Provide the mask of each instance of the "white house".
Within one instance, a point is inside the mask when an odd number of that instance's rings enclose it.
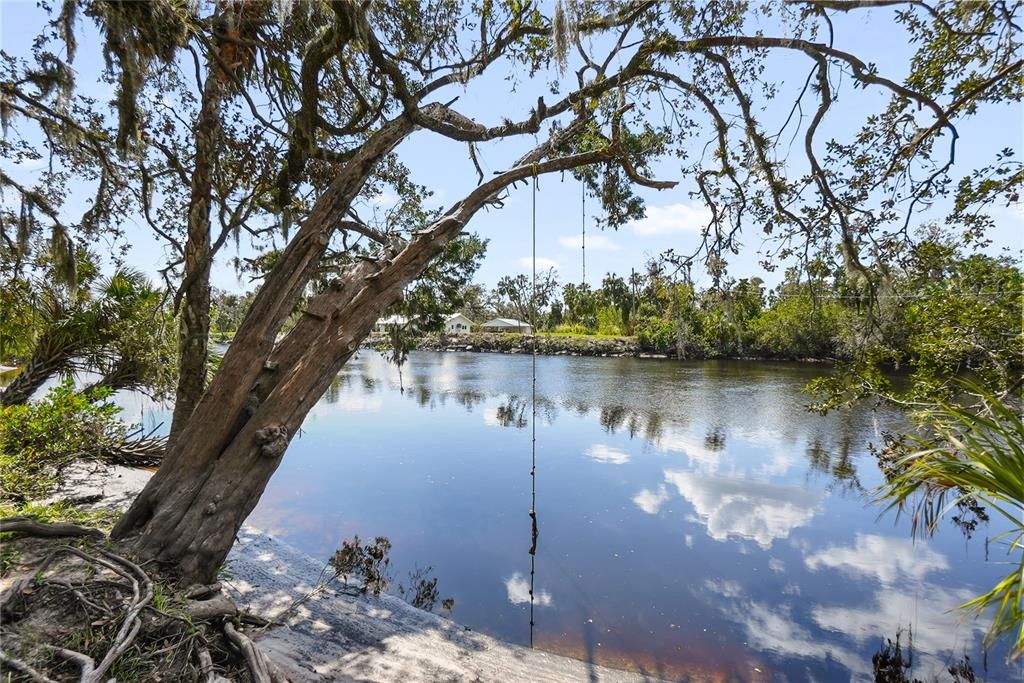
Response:
[[[519,320],[503,318],[496,318],[480,325],[482,330],[490,332],[514,332],[528,334],[532,334],[533,330],[530,324]]]
[[[447,317],[444,326],[444,333],[450,335],[460,335],[469,333],[473,325],[473,321],[461,313],[456,313]]]
[[[393,315],[385,318],[381,318],[375,323],[374,330],[378,333],[387,333],[392,328],[405,326],[409,321],[408,317],[397,315]]]

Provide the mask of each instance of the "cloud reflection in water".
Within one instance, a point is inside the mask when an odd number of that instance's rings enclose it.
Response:
[[[530,600],[530,588],[528,580],[519,572],[516,572],[505,581],[508,601],[513,604],[529,604]],[[535,605],[547,607],[553,605],[553,599],[549,591],[543,590],[537,590],[535,593]]]
[[[759,481],[703,475],[684,471],[665,471],[666,482],[676,487],[679,493],[691,503],[701,521],[706,525],[709,536],[718,541],[725,541],[733,536],[753,540],[764,549],[768,549],[776,539],[786,539],[793,529],[808,524],[818,510],[823,498],[822,492],[791,485],[780,485]]]

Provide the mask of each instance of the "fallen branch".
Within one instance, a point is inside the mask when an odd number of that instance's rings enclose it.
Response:
[[[0,519],[0,533],[15,532],[33,536],[49,538],[89,536],[103,537],[103,532],[97,529],[63,522],[44,523],[25,517],[18,516]]]
[[[185,598],[191,600],[204,599],[208,597],[220,592],[222,585],[218,582],[206,585],[204,584],[195,584],[189,587],[185,593]]]
[[[216,675],[214,672],[214,666],[208,648],[202,647],[197,650],[197,657],[199,664],[199,669],[198,673],[200,678],[206,683],[213,683],[216,679]]]

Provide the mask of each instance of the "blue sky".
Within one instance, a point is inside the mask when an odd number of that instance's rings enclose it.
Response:
[[[658,178],[681,181],[676,188],[666,191],[640,190],[648,205],[646,218],[615,231],[600,232],[595,222],[596,199],[588,198],[585,218],[581,204],[581,187],[570,175],[542,177],[537,198],[538,266],[556,266],[563,281],[580,281],[582,266],[580,235],[584,219],[587,226],[587,281],[596,285],[607,271],[627,273],[668,248],[685,253],[697,244],[700,226],[707,221],[707,210],[689,194],[695,188],[671,162],[662,162],[656,169]],[[480,212],[469,228],[490,240],[488,255],[476,278],[491,286],[503,275],[529,271],[531,198],[529,187],[522,185],[512,190],[502,209]],[[417,132],[397,150],[412,171],[414,180],[433,188],[435,204],[447,206],[475,187],[476,175],[463,146],[427,131]],[[912,50],[888,9],[876,9],[835,16],[836,45],[879,65],[880,73],[898,81],[904,76]],[[446,100],[458,94],[457,109],[488,124],[498,123],[502,117],[522,118],[545,88],[542,76],[537,82],[521,81],[513,89],[506,70],[495,69],[466,87],[444,91],[439,97]],[[960,139],[954,177],[989,161],[996,150],[1011,146],[1020,156],[1024,131],[1024,113],[1018,104],[989,108],[981,118],[959,122]],[[28,0],[1,0],[0,5],[3,50],[16,55],[25,55],[41,23],[42,12]],[[847,84],[825,122],[824,133],[845,137],[856,132],[866,114],[881,109],[887,98],[877,91],[855,90]],[[782,122],[793,99],[807,75],[807,61],[792,57],[771,57],[767,69],[780,87],[779,99],[762,114],[764,120]],[[132,264],[154,276],[166,258],[165,250],[142,223],[125,225]],[[82,89],[107,101],[113,94],[113,86],[98,81],[101,63],[96,40],[83,40],[75,65]],[[773,284],[781,273],[767,274],[759,267],[760,225],[744,226],[744,248],[729,264],[734,276],[759,276]],[[992,234],[994,251],[1007,247],[1019,251],[1024,244],[1021,206],[993,211],[1000,227]],[[480,158],[485,174],[504,168],[533,142],[525,140],[480,146]],[[239,281],[227,261],[235,255],[234,246],[225,247],[213,271],[214,285],[227,290],[243,290],[250,285]],[[90,189],[83,186],[68,204],[68,216],[80,215]],[[914,224],[942,218],[944,205],[938,204],[915,220]],[[789,158],[795,173],[803,169],[799,139]],[[29,181],[39,168],[8,168],[14,176]],[[386,194],[361,207],[363,211],[385,206],[392,199]]]

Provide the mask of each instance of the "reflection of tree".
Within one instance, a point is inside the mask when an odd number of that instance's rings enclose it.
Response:
[[[707,449],[711,451],[718,452],[724,450],[726,443],[726,437],[725,430],[720,426],[710,427],[704,438],[704,444]]]
[[[332,379],[324,395],[324,400],[330,404],[334,404],[338,402],[340,398],[342,390],[346,388],[350,383],[350,379],[347,375],[339,374]]]
[[[529,424],[528,413],[531,405],[529,399],[510,394],[503,403],[497,407],[495,416],[498,424],[504,427],[524,428]],[[543,417],[550,425],[557,417],[557,405],[548,399],[537,397],[536,401],[537,415]]]
[[[378,383],[376,379],[365,374],[361,376],[364,393],[368,394],[372,394],[376,392]]]
[[[581,416],[586,416],[590,411],[590,405],[582,399],[573,397],[571,398],[567,398],[564,402],[565,407],[570,410]]]
[[[647,417],[648,419],[644,435],[649,442],[656,444],[660,441],[664,433],[663,419],[658,413],[650,412]]]
[[[418,385],[413,393],[417,403],[421,407],[425,407],[431,404],[432,393],[428,386],[422,385]]]
[[[907,652],[905,654],[901,645],[902,629],[897,629],[895,640],[888,638],[884,639],[878,651],[872,657],[872,666],[875,683],[924,683],[921,679],[909,677],[908,673],[913,665],[913,631],[909,631]],[[950,683],[974,683],[977,679],[969,658],[965,656],[947,669],[951,677]]]
[[[833,478],[828,487],[830,491],[836,488],[842,491],[851,492],[860,492],[864,490],[858,476],[851,449],[851,444],[849,438],[842,438],[834,451],[819,439],[815,439],[808,444],[806,452],[811,470]]]
[[[500,426],[505,427],[525,428],[528,424],[526,416],[526,411],[529,406],[527,401],[517,396],[509,396],[506,402],[496,408],[496,420]]]
[[[467,409],[467,411],[471,411],[475,406],[483,402],[487,398],[483,393],[471,390],[463,390],[454,393],[453,395],[456,401]]]
[[[600,409],[599,420],[602,427],[608,432],[614,434],[625,422],[628,414],[626,407],[619,405],[612,405],[610,406],[602,406]]]
[[[637,413],[632,413],[629,417],[627,428],[630,438],[635,438],[640,431],[641,427],[641,416]]]

